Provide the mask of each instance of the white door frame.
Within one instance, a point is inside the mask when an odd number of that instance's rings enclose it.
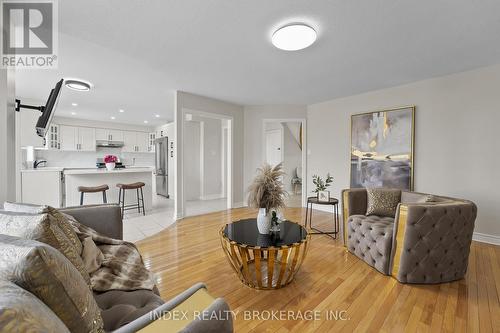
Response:
[[[182,145],[185,141],[185,133],[184,128],[186,120],[186,114],[191,114],[208,118],[223,120],[227,120],[228,126],[227,125],[228,131],[227,173],[226,189],[227,201],[227,209],[232,209],[234,204],[233,199],[233,155],[233,139],[234,141],[233,133],[234,119],[232,116],[184,108],[182,110],[182,117],[180,125],[182,129]],[[186,202],[185,197],[185,183],[184,162],[184,153],[180,159],[180,167],[182,168],[181,177],[181,198],[174,198],[177,200],[182,200],[182,205],[181,205],[183,212],[178,212],[176,218],[181,218],[186,216],[185,207]]]
[[[264,147],[262,157],[262,163],[266,162],[266,154],[265,150],[266,138],[265,134],[266,130],[266,123],[272,123],[277,122],[281,123],[286,122],[300,122],[302,125],[302,197],[301,199],[303,207],[306,207],[307,199],[307,178],[306,180],[307,172],[307,118],[265,118],[262,122],[262,132],[261,137],[262,147]],[[284,153],[282,147],[282,154]]]

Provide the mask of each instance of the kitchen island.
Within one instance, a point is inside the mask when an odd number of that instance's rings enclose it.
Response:
[[[78,190],[79,185],[89,187],[107,184],[109,187],[107,194],[108,203],[117,203],[119,190],[115,185],[119,183],[126,183],[142,182],[146,184],[143,189],[146,214],[152,208],[153,182],[153,168],[145,167],[131,167],[123,169],[117,169],[110,171],[106,169],[64,169],[63,173],[65,181],[65,207],[76,206],[80,204],[80,194]],[[84,198],[84,205],[91,204],[102,204],[102,193],[85,193]],[[125,197],[125,204],[137,204],[136,190],[127,190]]]

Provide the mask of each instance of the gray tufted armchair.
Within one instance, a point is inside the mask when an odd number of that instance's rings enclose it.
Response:
[[[420,283],[427,284],[447,282],[463,278],[467,269],[469,253],[477,210],[476,205],[470,201],[413,192],[402,191],[395,218],[370,215],[366,217],[367,203],[367,194],[366,189],[347,189],[342,192],[343,217],[344,221],[343,227],[344,245],[350,253],[355,255],[385,275],[391,275],[402,283]]]

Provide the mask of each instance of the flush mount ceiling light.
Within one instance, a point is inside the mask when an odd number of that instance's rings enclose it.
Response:
[[[110,118],[111,120],[115,120],[117,118],[115,116],[111,116]]]
[[[64,83],[66,84],[64,85],[70,89],[77,91],[88,91],[91,89],[92,85],[92,84],[83,80],[77,79],[65,79]]]
[[[120,114],[121,113],[124,113],[124,110],[123,109],[119,109]]]
[[[297,23],[284,26],[275,31],[272,37],[272,42],[274,46],[280,49],[288,51],[294,51],[303,49],[308,47],[314,43],[317,37],[317,33],[314,29],[307,25],[302,23]]]
[[[74,106],[78,106],[78,104],[77,103],[73,103],[70,105]]]

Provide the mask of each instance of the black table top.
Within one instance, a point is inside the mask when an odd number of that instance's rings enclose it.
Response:
[[[287,245],[291,245],[295,243],[299,243],[307,237],[307,231],[299,224],[287,221],[283,221],[280,225],[280,230],[279,234],[271,235],[260,234],[257,227],[256,219],[245,219],[228,224],[224,229],[224,235],[230,240],[242,245],[266,247],[277,247]]]
[[[307,203],[320,204],[327,205],[331,205],[338,204],[339,203],[338,199],[334,198],[330,198],[329,201],[319,201],[317,197],[315,196],[313,197],[308,197],[307,201],[309,202]]]

